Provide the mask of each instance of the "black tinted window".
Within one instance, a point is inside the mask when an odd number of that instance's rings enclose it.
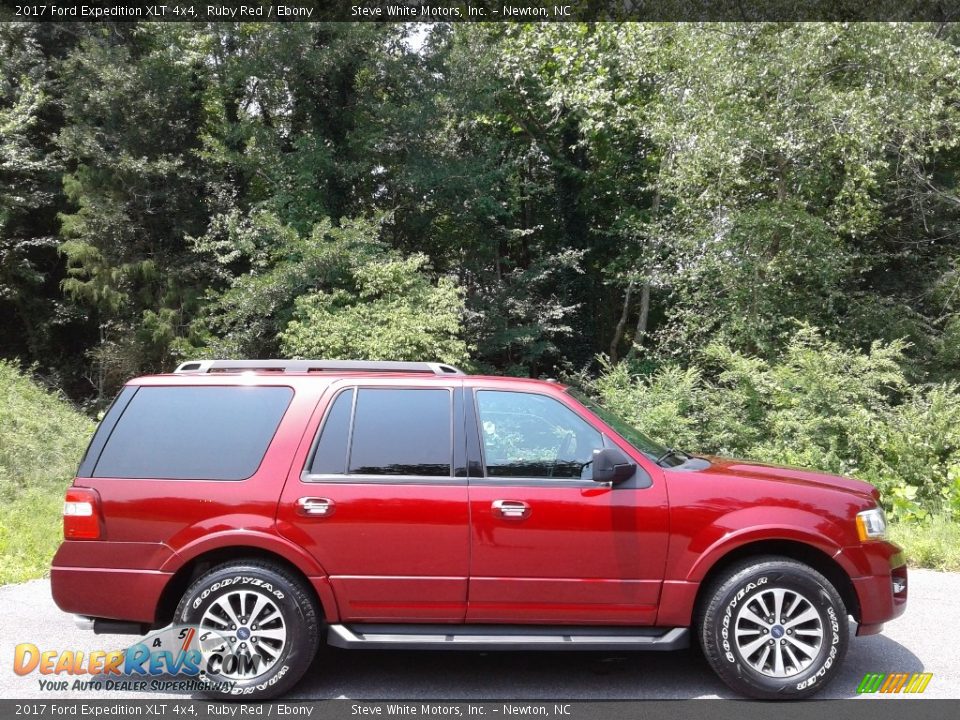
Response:
[[[360,389],[357,396],[351,447],[349,472],[358,474],[449,476],[451,463],[451,424],[450,391],[437,389]]]
[[[94,471],[95,477],[239,480],[251,476],[257,469],[294,393],[288,387],[141,387],[125,409],[105,446]]]
[[[338,395],[326,417],[310,468],[310,474],[343,474],[345,471],[351,414],[353,403],[353,390],[348,390]]]
[[[134,386],[125,386],[111,404],[100,423],[84,454],[77,472],[77,477],[92,477],[96,462],[106,442],[130,400],[135,395],[138,388]]]

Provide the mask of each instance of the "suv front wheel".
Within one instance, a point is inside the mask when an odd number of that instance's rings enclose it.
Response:
[[[839,593],[823,575],[805,564],[787,558],[761,557],[747,559],[731,567],[707,589],[697,624],[702,649],[709,663],[723,681],[737,692],[759,699],[800,698],[813,695],[832,680],[846,651],[848,640],[847,612]]]
[[[187,589],[176,611],[175,623],[196,629],[198,646],[202,656],[202,678],[207,684],[205,695],[219,698],[266,699],[280,695],[292,688],[303,675],[316,655],[319,641],[319,615],[314,598],[301,580],[281,567],[269,563],[250,560],[216,566],[199,578]]]

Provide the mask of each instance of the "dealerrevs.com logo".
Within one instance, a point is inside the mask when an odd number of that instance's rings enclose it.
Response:
[[[174,626],[148,636],[127,648],[111,650],[43,649],[32,643],[20,643],[15,647],[13,669],[20,676],[36,675],[41,691],[117,691],[126,692],[149,691],[171,691],[186,692],[207,691],[232,692],[238,678],[258,676],[261,657],[255,653],[234,651],[233,643],[207,630],[200,634],[196,627]]]
[[[899,693],[923,693],[933,677],[933,673],[867,673],[857,688],[857,694],[876,693],[892,694]]]

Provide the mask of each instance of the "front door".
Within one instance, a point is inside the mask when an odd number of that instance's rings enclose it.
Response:
[[[615,444],[638,461],[637,452],[606,434],[558,389],[554,394],[486,389],[481,384],[466,388],[468,427],[479,435],[482,472],[471,472],[469,493],[471,520],[471,565],[467,621],[575,624],[654,624],[663,576],[668,534],[667,500],[661,475],[653,477],[640,466],[632,479],[611,488],[591,481],[589,464],[594,450]]]
[[[454,465],[462,465],[463,452],[454,453],[454,414],[462,418],[460,383],[441,385],[434,381],[410,380],[410,386],[381,385],[374,378],[361,384],[335,383],[325,394],[311,427],[308,452],[301,448],[299,465],[292,468],[278,510],[278,527],[283,534],[312,553],[329,576],[343,622],[462,622],[465,614],[469,549],[466,478],[455,476]]]

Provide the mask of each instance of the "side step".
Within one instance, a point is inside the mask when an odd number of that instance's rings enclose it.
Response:
[[[351,649],[474,650],[676,650],[690,647],[690,633],[688,628],[650,628],[559,626],[477,625],[331,624],[328,628],[327,642],[332,646]]]

